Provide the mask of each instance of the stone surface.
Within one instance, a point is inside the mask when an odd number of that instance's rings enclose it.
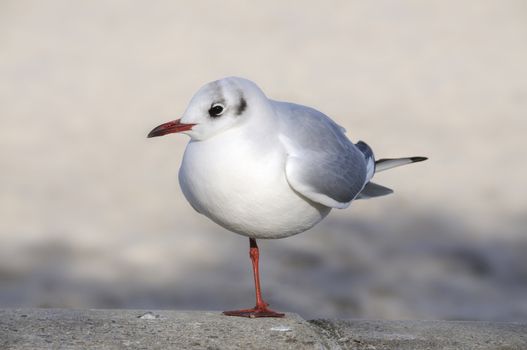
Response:
[[[0,309],[0,349],[198,349],[431,349],[527,349],[527,324],[511,323],[461,322],[443,321],[410,321],[320,320],[306,321],[295,314],[288,314],[283,319],[252,319],[223,316],[220,312],[194,311],[101,310],[51,309]]]
[[[45,349],[50,348],[73,349],[105,349],[109,348],[146,349],[288,349],[322,348],[326,347],[314,327],[295,314],[288,314],[283,319],[253,319],[223,316],[220,312],[123,310],[79,310],[57,309],[12,309],[0,311],[0,349]]]
[[[510,349],[527,349],[527,324],[511,323],[466,322],[458,321],[377,321],[355,320],[342,321],[326,320],[315,320],[310,322],[323,330],[326,336],[335,340],[339,348],[348,349],[375,349],[379,350],[390,349],[450,349],[454,350],[473,349]]]

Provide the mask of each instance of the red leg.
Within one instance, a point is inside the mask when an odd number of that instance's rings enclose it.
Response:
[[[250,238],[250,256],[252,263],[256,294],[256,306],[251,309],[247,309],[231,311],[226,311],[222,313],[229,316],[251,317],[249,318],[262,317],[284,317],[284,313],[279,313],[272,310],[268,309],[268,304],[262,299],[260,283],[259,276],[259,250],[255,239]]]

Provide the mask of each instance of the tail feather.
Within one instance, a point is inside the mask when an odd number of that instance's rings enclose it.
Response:
[[[386,158],[375,160],[372,149],[365,143],[360,141],[354,145],[363,153],[366,163],[367,173],[365,183],[365,185],[361,192],[357,195],[355,199],[365,199],[383,196],[393,193],[392,189],[379,185],[370,181],[375,173],[396,167],[417,162],[421,162],[429,158],[419,156],[415,157],[393,158]]]
[[[378,172],[390,169],[396,167],[417,162],[419,162],[429,159],[425,157],[406,157],[404,158],[396,158],[392,159],[386,158],[377,160],[375,163],[375,172]]]
[[[393,193],[393,190],[389,188],[382,186],[372,182],[368,182],[363,189],[357,196],[355,199],[366,199],[383,196]]]

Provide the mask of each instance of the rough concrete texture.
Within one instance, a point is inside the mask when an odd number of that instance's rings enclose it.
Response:
[[[132,349],[527,349],[527,324],[435,321],[340,321],[322,320],[306,321],[295,314],[288,314],[282,319],[252,319],[223,316],[220,312],[122,310],[26,309],[0,310],[0,349],[117,349],[121,348]]]
[[[443,349],[461,350],[466,349],[527,349],[527,324],[511,323],[495,323],[451,321],[375,321],[355,320],[351,321],[315,320],[310,322],[324,330],[325,336],[332,339],[337,343],[339,348],[350,349]]]
[[[110,310],[19,309],[18,309],[0,311],[0,349],[46,349],[50,348],[71,349],[115,349],[119,348],[134,349],[289,349],[322,348],[327,347],[313,326],[295,314],[287,314],[285,318],[279,319],[266,318],[254,319],[222,316],[221,312],[166,311]]]

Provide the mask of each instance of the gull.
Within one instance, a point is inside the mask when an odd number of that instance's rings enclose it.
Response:
[[[193,208],[227,230],[249,237],[249,251],[255,284],[256,304],[254,308],[224,312],[225,315],[247,317],[283,317],[284,314],[271,310],[262,297],[259,274],[259,251],[256,240],[285,238],[308,230],[326,217],[333,208],[346,209],[353,200],[377,197],[392,193],[392,189],[370,182],[375,173],[398,166],[426,160],[425,156],[375,160],[372,149],[364,142],[353,143],[345,136],[345,130],[323,113],[307,106],[269,99],[253,81],[237,77],[227,77],[204,85],[193,97],[181,118],[159,125],[148,134],[149,138],[174,133],[182,133],[190,136],[179,171],[179,184],[185,197]]]

